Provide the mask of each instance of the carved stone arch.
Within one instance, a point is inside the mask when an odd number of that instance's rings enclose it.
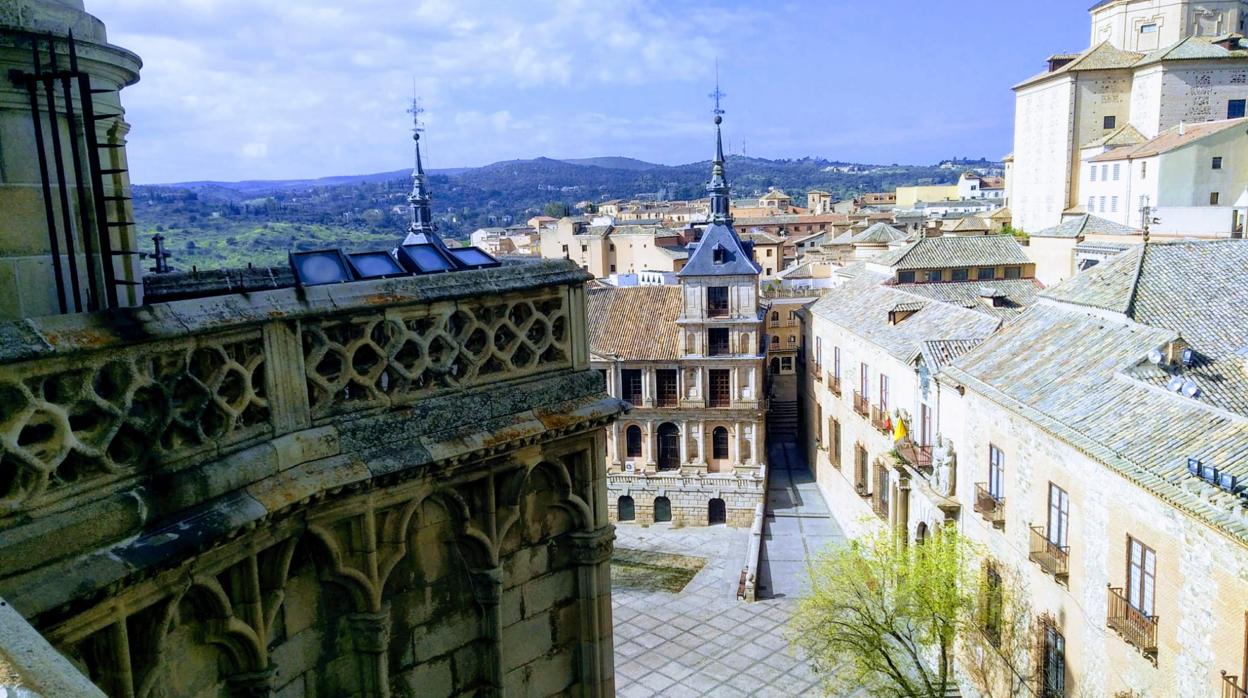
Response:
[[[171,597],[165,607],[157,629],[156,651],[152,665],[142,678],[136,692],[137,698],[148,698],[161,685],[163,667],[181,659],[168,656],[169,637],[180,627],[196,623],[203,629],[202,643],[218,649],[227,661],[227,672],[220,679],[227,679],[231,676],[260,672],[267,668],[267,653],[265,644],[252,627],[235,616],[233,606],[226,592],[215,578],[198,575],[183,589]],[[185,617],[188,611],[194,615],[190,618]]]
[[[567,511],[573,519],[575,530],[591,530],[593,526],[593,516],[587,503],[574,492],[572,476],[568,469],[563,463],[544,459],[526,468],[514,478],[503,491],[500,498],[506,506],[506,515],[500,518],[498,538],[500,542],[505,539],[507,534],[520,519],[522,498],[526,487],[530,484],[534,474],[540,471],[548,473],[555,485],[559,500],[553,504]]]
[[[333,531],[326,527],[314,524],[309,526],[302,540],[311,543],[307,547],[317,568],[322,581],[332,582],[340,586],[348,593],[353,610],[360,612],[377,612],[380,608],[380,590],[364,572],[345,565],[341,544]]]
[[[549,527],[550,521],[538,517],[547,517],[547,510],[555,510],[567,516],[569,523],[565,532],[590,530],[593,518],[587,504],[573,492],[571,476],[565,466],[555,461],[542,461],[526,469],[515,490],[507,493],[509,499],[507,516],[499,523],[498,546],[500,557],[520,544],[528,531],[520,526],[537,526],[544,529]],[[532,503],[533,496],[546,501],[539,512]],[[539,478],[545,481],[545,487],[536,484]],[[536,536],[531,542],[547,536]]]

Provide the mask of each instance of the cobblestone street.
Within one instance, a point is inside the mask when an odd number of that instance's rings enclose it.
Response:
[[[818,682],[803,659],[790,647],[785,635],[786,623],[805,584],[808,555],[841,536],[791,444],[776,444],[770,450],[772,469],[769,494],[769,517],[760,567],[760,600],[750,605],[736,600],[735,594],[747,547],[748,530],[722,526],[674,529],[664,525],[645,527],[632,524],[618,525],[616,547],[703,557],[708,563],[679,594],[630,588],[613,590],[617,695],[626,697],[655,696],[802,696],[819,694]]]

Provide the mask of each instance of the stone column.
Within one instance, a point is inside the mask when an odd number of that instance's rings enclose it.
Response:
[[[751,445],[750,464],[756,466],[759,464],[759,450],[760,430],[756,424],[750,424]]]
[[[681,430],[679,444],[680,465],[682,468],[689,462],[688,451],[689,421],[683,420],[680,425]]]
[[[619,470],[622,466],[625,446],[621,443],[621,431],[619,421],[613,421],[611,428],[611,442],[609,446],[610,463],[613,468]]]
[[[656,375],[654,368],[647,367],[642,369],[642,387],[643,391],[642,402],[642,406],[650,408],[655,407]]]
[[[653,471],[656,466],[656,456],[655,431],[653,422],[646,422],[643,428],[643,452],[646,468]]]
[[[747,382],[751,400],[757,401],[759,398],[756,385],[756,369],[752,366],[746,369],[748,372],[748,378]]]
[[[355,613],[347,617],[353,647],[359,664],[361,684],[360,695],[369,698],[388,698],[390,694],[388,679],[388,667],[387,654],[390,636],[390,620],[388,611],[384,609],[378,613]]]
[[[705,467],[708,462],[705,445],[705,438],[706,426],[704,421],[700,420],[696,422],[696,439],[698,454],[697,465]]]
[[[742,426],[738,421],[733,426],[730,436],[730,460],[734,471],[742,464],[740,442]]]
[[[572,533],[573,557],[577,575],[577,589],[580,625],[578,658],[580,662],[579,671],[582,690],[577,694],[586,696],[608,698],[615,695],[613,664],[613,645],[610,582],[610,561],[615,536],[613,527],[608,525],[593,531]]]
[[[474,595],[483,612],[483,627],[485,636],[491,645],[491,652],[485,660],[484,675],[490,687],[483,693],[488,696],[502,696],[505,671],[502,636],[503,630],[502,607],[501,603],[504,575],[503,568],[499,566],[470,573],[471,584]]]

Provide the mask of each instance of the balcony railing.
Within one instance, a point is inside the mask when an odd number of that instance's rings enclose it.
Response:
[[[826,382],[828,390],[835,396],[840,397],[842,393],[840,378],[829,372],[827,375],[827,380]]]
[[[730,393],[726,391],[712,391],[708,398],[708,406],[712,408],[726,408],[731,407],[732,402]]]
[[[730,316],[730,309],[726,306],[720,307],[708,306],[707,313],[707,318],[725,318]]]
[[[928,474],[933,473],[932,451],[932,447],[917,445],[908,439],[900,442],[897,446],[897,450],[902,459],[916,469]]]
[[[1005,501],[1004,497],[997,497],[988,490],[987,483],[976,483],[974,510],[994,526],[999,528],[1004,526],[1004,511]]]
[[[1060,580],[1066,579],[1068,575],[1069,553],[1069,546],[1059,546],[1050,541],[1044,527],[1037,525],[1031,525],[1031,532],[1030,559],[1039,564],[1044,571]]]
[[[815,382],[823,382],[823,377],[822,371],[820,365],[816,364],[812,372],[812,377]]]
[[[1156,640],[1158,617],[1154,615],[1148,615],[1132,606],[1121,588],[1108,587],[1109,603],[1107,625],[1148,657],[1155,657],[1157,650]]]
[[[865,417],[869,417],[870,411],[870,405],[869,400],[858,391],[853,391],[853,403],[854,411],[861,416]]]
[[[874,406],[870,406],[871,416],[871,421],[872,427],[881,432],[887,434],[890,432],[889,415],[886,407]]]
[[[1222,698],[1248,698],[1248,684],[1248,679],[1247,677],[1242,685],[1238,676],[1232,675],[1228,675],[1225,671],[1221,671],[1221,694]]]

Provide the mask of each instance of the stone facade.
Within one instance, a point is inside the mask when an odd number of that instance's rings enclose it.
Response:
[[[109,696],[271,695],[276,696],[611,695],[613,691],[608,559],[612,537],[606,500],[603,427],[620,409],[588,368],[582,272],[565,262],[535,262],[488,270],[153,304],[119,320],[91,314],[8,323],[0,368],[3,489],[0,493],[0,595]]]

